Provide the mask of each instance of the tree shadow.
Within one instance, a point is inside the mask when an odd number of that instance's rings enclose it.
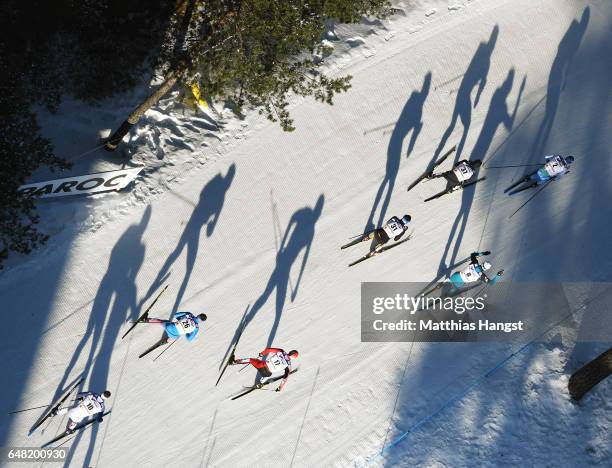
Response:
[[[413,91],[401,112],[390,138],[387,153],[386,172],[376,195],[364,232],[370,231],[384,222],[400,165],[402,153],[402,146],[409,133],[412,132],[408,146],[406,157],[410,156],[423,125],[422,119],[423,107],[429,93],[432,74],[429,72],[425,75],[421,91]],[[375,226],[374,217],[382,200],[378,220]]]
[[[141,305],[160,287],[170,273],[170,268],[186,248],[186,271],[175,300],[172,312],[176,312],[182,300],[197,258],[202,228],[206,225],[206,236],[211,238],[223,207],[225,198],[236,172],[236,166],[232,163],[225,176],[218,174],[205,185],[201,192],[199,201],[186,225],[177,245],[165,262],[141,303]]]
[[[291,268],[298,259],[300,253],[304,250],[299,272],[295,285],[291,292],[290,298],[292,302],[295,300],[308,258],[315,233],[315,226],[322,213],[325,197],[321,194],[313,208],[305,207],[297,210],[292,216],[286,228],[276,256],[276,265],[263,292],[256,300],[237,329],[233,339],[226,352],[227,356],[241,331],[248,326],[268,300],[272,292],[276,291],[275,319],[267,340],[267,346],[271,346],[278,328],[289,287]]]
[[[526,81],[526,77],[523,78],[512,114],[508,110],[507,99],[513,86],[515,71],[510,69],[504,82],[494,92],[480,133],[470,158],[472,160],[484,160],[499,127],[503,126],[508,132],[512,129]],[[449,269],[448,265],[455,263],[466,227],[469,214],[473,201],[475,192],[472,187],[461,191],[462,199],[461,207],[451,228],[446,246],[439,265],[438,274]],[[453,240],[454,246],[452,253],[447,261]]]
[[[482,92],[486,84],[493,50],[494,50],[499,32],[499,26],[495,25],[487,42],[481,42],[468,67],[459,86],[451,121],[440,142],[434,153],[433,162],[437,159],[440,153],[447,143],[448,139],[454,130],[459,118],[463,126],[463,132],[459,144],[457,145],[456,156],[457,160],[461,155],[471,123],[471,113],[473,107],[477,106]],[[473,106],[471,96],[474,89],[478,89],[477,90]]]
[[[553,126],[557,111],[561,95],[566,86],[568,72],[571,68],[574,57],[577,52],[588,25],[590,16],[590,10],[587,6],[583,12],[580,21],[574,20],[561,40],[558,47],[557,53],[550,70],[547,87],[545,115],[541,123],[532,147],[531,156],[541,156]]]
[[[74,352],[57,389],[63,388],[83,352],[86,345],[90,343],[89,354],[83,372],[83,377],[89,378],[87,389],[99,393],[109,388],[108,381],[112,353],[120,331],[127,317],[137,311],[137,290],[135,280],[144,260],[145,248],[142,238],[151,217],[151,207],[148,206],[140,222],[129,227],[113,247],[109,261],[107,271],[102,279],[92,307],[89,321],[84,335]],[[98,427],[95,423],[90,430],[90,442],[83,466],[89,466],[93,452]],[[69,465],[82,434],[78,433],[67,456],[66,464]]]

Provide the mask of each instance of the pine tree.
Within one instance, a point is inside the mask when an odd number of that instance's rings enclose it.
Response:
[[[362,0],[358,1],[340,0],[245,0],[234,2],[232,13],[226,21],[214,25],[214,12],[206,11],[215,36],[226,39],[221,42],[212,41],[200,54],[193,57],[195,62],[193,78],[198,80],[200,87],[213,99],[223,99],[235,112],[240,113],[245,105],[259,109],[268,119],[279,122],[282,128],[288,132],[294,129],[288,109],[290,95],[312,96],[317,100],[332,105],[335,94],[349,89],[351,76],[332,78],[319,71],[323,59],[330,51],[323,41],[326,24],[330,18],[338,22],[357,22],[364,15],[384,16],[388,4],[385,0]]]
[[[27,101],[12,89],[5,86],[0,86],[0,120],[3,124],[0,129],[0,196],[0,269],[10,250],[22,253],[28,253],[35,247],[46,240],[47,236],[36,231],[38,217],[35,213],[34,199],[17,194],[18,187],[23,184],[28,176],[41,165],[46,165],[52,169],[67,168],[67,163],[53,155],[52,148],[48,141],[38,136],[38,128],[34,115],[28,110]]]
[[[67,94],[89,101],[95,101],[133,86],[140,79],[148,57],[160,50],[175,0],[86,0],[78,2],[71,0],[55,0],[51,2],[24,0],[4,0],[0,8],[0,26],[3,36],[0,46],[0,64],[3,68],[0,83],[0,269],[10,250],[26,254],[48,238],[38,230],[34,199],[19,194],[17,190],[42,165],[53,171],[70,167],[66,161],[55,155],[51,143],[40,136],[33,106],[42,104],[52,111],[57,109],[62,95]]]
[[[192,39],[189,48],[183,49],[179,57],[165,57],[171,64],[163,84],[125,120],[107,141],[106,149],[112,151],[149,107],[156,102],[178,81],[187,86],[197,83],[210,100],[221,100],[239,116],[245,106],[256,108],[270,120],[279,122],[284,131],[294,130],[289,111],[289,95],[312,96],[317,100],[332,105],[335,94],[349,89],[351,76],[330,78],[318,70],[329,50],[322,40],[326,25],[330,19],[341,22],[356,22],[364,15],[382,16],[387,13],[387,0],[314,0],[211,0],[203,2],[203,7],[196,11],[189,9],[191,28],[197,32]],[[184,28],[185,21],[178,21]]]

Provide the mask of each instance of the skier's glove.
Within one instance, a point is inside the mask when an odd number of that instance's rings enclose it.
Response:
[[[480,255],[489,255],[492,253],[489,251],[483,251],[485,252],[481,252]]]
[[[281,390],[281,388],[279,387],[274,391],[276,392],[280,392]]]

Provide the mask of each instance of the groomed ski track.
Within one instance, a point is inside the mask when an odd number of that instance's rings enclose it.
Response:
[[[612,282],[610,224],[612,219],[611,96],[612,68],[612,3],[605,1],[480,1],[431,3],[438,9],[432,16],[428,2],[414,2],[412,16],[393,18],[389,41],[366,40],[367,53],[337,58],[331,69],[353,75],[352,90],[337,96],[333,107],[300,100],[292,109],[297,131],[284,134],[276,124],[260,122],[220,157],[195,169],[148,204],[136,205],[96,230],[22,260],[27,267],[8,269],[0,279],[0,292],[6,324],[0,331],[3,384],[1,409],[6,412],[50,401],[83,373],[89,390],[112,390],[112,414],[71,442],[69,466],[219,466],[486,466],[574,466],[610,463],[611,382],[603,382],[589,404],[573,405],[566,394],[568,374],[584,356],[597,355],[607,344],[577,345],[576,330],[589,313],[589,292],[567,298],[577,315],[510,361],[503,368],[378,459],[373,457],[419,420],[430,415],[521,346],[510,344],[360,343],[360,288],[363,281],[433,281],[443,269],[475,250],[491,250],[493,267],[506,269],[505,281]],[[438,180],[420,184],[407,194],[405,189],[430,163],[458,102],[475,102],[477,84],[465,95],[459,83],[487,79],[469,122],[459,117],[442,153],[467,134],[461,155],[451,155],[441,168],[460,158],[485,159],[485,164],[525,164],[538,162],[551,151],[576,155],[575,169],[508,221],[507,217],[525,198],[504,196],[503,189],[525,172],[520,169],[487,170],[485,182],[426,204],[422,200],[444,188]],[[253,356],[268,344],[300,351],[300,372],[290,378],[284,392],[258,391],[234,402],[228,398],[253,382],[254,372],[230,367],[218,387],[213,385],[248,304],[247,325],[238,345],[237,357]],[[155,352],[139,361],[138,354],[161,336],[161,327],[140,324],[123,342],[121,336],[154,295],[164,281],[171,285],[148,315],[166,319],[174,309],[209,315],[203,331],[193,343],[179,342],[154,363]],[[348,238],[394,215],[411,214],[414,238],[398,248],[348,269],[346,265],[365,253],[366,243],[341,251]],[[24,413],[1,418],[0,446],[28,446],[44,443],[62,430],[66,421],[53,421],[44,434],[25,437],[37,415]],[[464,76],[480,45],[489,41],[496,26],[500,32],[489,52],[480,54]],[[524,77],[525,84],[510,131],[501,122],[512,114]],[[411,154],[406,154],[414,131],[418,133]],[[415,10],[426,20],[415,27]],[[595,310],[588,320],[598,320],[602,312]],[[430,72],[429,90],[422,90]]]

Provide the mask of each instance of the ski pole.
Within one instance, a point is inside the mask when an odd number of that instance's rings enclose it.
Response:
[[[43,406],[39,406],[25,409],[9,412],[8,414],[14,414],[28,411],[38,409],[47,407],[49,405],[41,405]]]
[[[515,165],[495,166],[486,166],[484,167],[488,169],[495,168],[508,168],[527,167],[538,166],[542,166],[542,164],[527,164],[523,165]]]
[[[371,230],[364,233],[349,237],[348,238],[349,240],[368,235],[372,233],[376,229],[372,230]]]
[[[153,359],[153,361],[155,361],[170,348],[173,344],[177,342],[179,340],[175,340],[167,346],[164,350]]]
[[[33,407],[25,409],[10,412],[7,414],[14,414],[18,413],[25,412],[32,410],[43,408],[47,407],[49,405],[40,405],[42,406]],[[68,400],[71,401],[76,401],[74,400]]]
[[[246,369],[250,364],[246,364],[240,369],[239,369],[238,373],[239,373]]]
[[[545,183],[540,189],[525,202],[511,215],[510,215],[508,219],[512,218],[517,212],[521,209],[538,194],[547,186],[548,186],[553,179],[551,179]]]

